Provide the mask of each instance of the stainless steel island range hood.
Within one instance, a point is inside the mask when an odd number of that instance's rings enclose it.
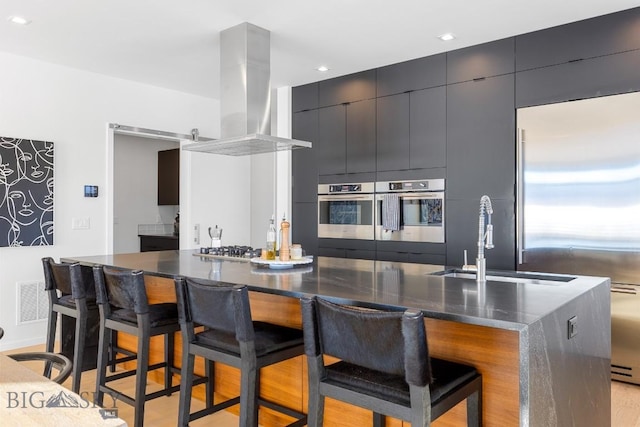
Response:
[[[183,150],[235,156],[240,156],[312,147],[310,142],[271,136],[270,109],[271,104],[270,89],[270,32],[247,22],[220,32],[220,69],[221,139],[184,145]]]

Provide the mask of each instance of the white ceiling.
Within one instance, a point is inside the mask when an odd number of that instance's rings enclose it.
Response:
[[[226,0],[0,0],[0,50],[49,62],[217,99],[218,87],[219,32],[243,22],[249,22],[271,31],[271,87],[293,86],[403,61],[639,6],[639,0]],[[11,15],[22,15],[33,22],[22,28],[6,20]],[[456,33],[457,39],[445,43],[435,37],[446,32]],[[331,71],[322,74],[314,69],[320,65],[327,65]]]

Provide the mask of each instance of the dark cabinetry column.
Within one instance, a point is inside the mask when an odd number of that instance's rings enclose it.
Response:
[[[475,260],[477,249],[479,202],[482,195],[486,194],[491,197],[494,209],[493,219],[496,248],[487,257],[487,267],[514,269],[515,240],[515,141],[514,74],[499,76],[447,86],[447,158],[446,227],[447,265],[462,265],[463,249],[469,250],[469,263]]]
[[[292,151],[292,193],[294,202],[311,202],[315,203],[317,199],[318,171],[318,163],[317,154],[320,150],[318,140],[318,110],[311,110],[294,113],[292,131],[293,138],[312,142],[312,149],[300,149]]]
[[[484,193],[493,198],[513,198],[515,179],[515,139],[514,78],[513,74],[447,86],[447,198],[459,199],[480,198]]]

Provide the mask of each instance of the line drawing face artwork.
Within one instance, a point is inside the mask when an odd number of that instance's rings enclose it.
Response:
[[[54,233],[53,210],[54,194],[54,146],[53,142],[5,137],[0,137],[0,247],[37,246],[53,245]]]

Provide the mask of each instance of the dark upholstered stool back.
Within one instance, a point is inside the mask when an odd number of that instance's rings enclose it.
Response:
[[[95,300],[95,288],[92,269],[87,266],[83,266],[77,263],[72,264],[66,263],[55,263],[52,258],[42,258],[45,281],[45,290],[49,291],[53,290],[57,290],[61,293],[60,297],[70,295],[75,299],[84,298],[91,300]]]
[[[97,293],[96,297],[98,304],[105,304],[110,312],[112,307],[119,309],[125,309],[132,310],[137,314],[144,314],[149,312],[149,308],[148,301],[144,284],[144,275],[142,271],[131,271],[115,269],[107,267],[101,267],[105,274],[95,274],[96,288]]]
[[[416,385],[423,386],[431,382],[431,375],[428,362],[429,358],[422,314],[417,312],[411,315],[406,315],[401,312],[389,312],[374,310],[366,310],[336,305],[328,301],[317,299],[315,304],[309,300],[303,300],[303,309],[311,312],[304,318],[306,322],[303,327],[307,334],[305,342],[307,353],[318,355],[323,353],[363,367],[391,374],[400,375],[412,380]],[[415,353],[413,357],[405,351],[408,343]],[[317,328],[309,319],[316,318]],[[419,363],[409,363],[416,359]],[[315,343],[316,333],[319,342]],[[320,348],[309,348],[316,345]]]
[[[244,342],[254,340],[254,334],[248,296],[248,289],[244,286],[215,282],[203,283],[193,279],[186,279],[189,285],[177,289],[177,293],[184,291],[182,299],[187,303],[179,306],[179,310],[186,310],[181,314],[189,322],[193,322],[210,328],[236,334],[236,340]]]

